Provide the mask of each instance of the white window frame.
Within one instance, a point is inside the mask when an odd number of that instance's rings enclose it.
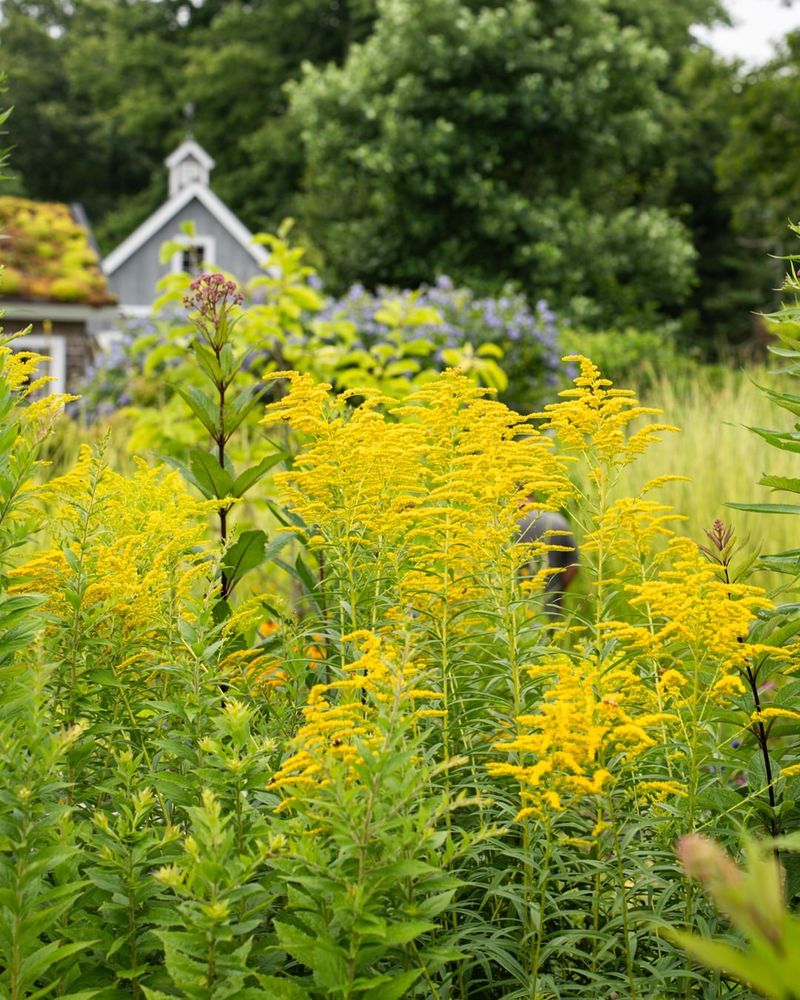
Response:
[[[11,346],[13,351],[30,351],[41,354],[49,358],[47,374],[54,379],[47,385],[47,394],[58,393],[62,394],[66,392],[66,337],[62,334],[42,334],[36,333],[23,336],[14,340]]]
[[[200,246],[203,250],[203,259],[206,264],[214,263],[216,252],[216,241],[214,237],[208,236],[199,236],[188,237],[183,232],[173,237],[174,241],[182,244],[185,249],[191,246]],[[182,272],[182,257],[184,250],[179,250],[173,255],[171,265],[171,270],[173,274],[178,274]]]

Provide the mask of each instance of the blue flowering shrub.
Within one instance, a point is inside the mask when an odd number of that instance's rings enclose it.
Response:
[[[496,297],[478,297],[470,288],[456,287],[447,276],[440,276],[433,285],[413,291],[382,287],[373,294],[356,284],[342,298],[327,301],[315,322],[328,327],[334,338],[346,324],[352,339],[351,353],[338,359],[339,375],[349,385],[360,367],[371,358],[389,356],[389,347],[394,348],[403,377],[416,376],[424,369],[432,373],[446,367],[459,367],[482,383],[497,389],[503,401],[524,412],[539,408],[547,393],[569,376],[562,365],[555,314],[543,300],[531,308],[524,296],[509,292]],[[325,331],[318,328],[318,335],[325,339]]]
[[[290,368],[306,372],[338,389],[370,388],[400,396],[425,383],[446,367],[458,367],[477,383],[495,389],[503,400],[522,411],[536,410],[569,375],[561,363],[555,315],[542,300],[532,308],[523,296],[509,292],[494,298],[477,296],[470,288],[457,288],[445,275],[415,291],[382,287],[373,293],[356,284],[339,300],[327,296],[315,271],[303,261],[303,248],[292,247],[281,235],[258,237],[270,250],[268,266],[243,289],[246,300],[237,324],[237,336],[248,349],[243,368],[251,373],[254,392],[260,391],[261,377],[270,371]],[[187,353],[192,332],[181,304],[191,278],[185,274],[164,277],[152,317],[127,326],[91,373],[83,390],[82,414],[90,421],[102,419],[123,408],[136,419],[131,447],[165,448],[168,440],[189,448],[183,403],[170,386],[194,378]]]

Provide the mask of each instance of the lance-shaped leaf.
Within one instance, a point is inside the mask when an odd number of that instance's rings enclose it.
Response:
[[[186,402],[209,433],[216,437],[221,432],[218,423],[218,414],[214,402],[199,389],[193,386],[189,386],[185,388],[175,385],[174,389],[182,399]]]
[[[230,404],[226,404],[224,426],[225,438],[229,438],[259,403],[258,389],[248,388],[238,394]]]
[[[220,466],[217,458],[211,454],[198,449],[192,449],[189,453],[189,466],[194,482],[206,498],[224,498],[233,496],[233,478],[230,472]]]
[[[232,483],[232,491],[230,495],[237,497],[241,497],[258,482],[276,465],[283,459],[283,454],[279,454],[268,456],[261,460],[257,465],[250,468],[241,473]]]
[[[297,538],[293,532],[283,532],[274,536],[265,547],[264,552],[264,562],[267,563],[274,559],[280,552],[292,539]]]
[[[222,567],[231,588],[246,573],[261,564],[264,558],[267,536],[261,529],[243,531],[236,542],[227,549],[222,561]]]
[[[779,553],[761,556],[759,562],[767,569],[791,575],[795,575],[800,574],[800,548]]]
[[[215,385],[221,381],[223,373],[213,351],[195,339],[192,342],[191,346],[200,366],[210,379]]]
[[[752,383],[766,396],[772,401],[795,415],[800,416],[800,395],[789,393],[780,392],[771,389],[756,382]]]
[[[734,509],[745,511],[761,513],[800,514],[800,505],[795,504],[765,503],[737,503],[729,502],[724,506]]]

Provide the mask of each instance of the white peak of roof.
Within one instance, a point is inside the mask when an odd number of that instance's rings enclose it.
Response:
[[[187,138],[165,161],[169,171],[169,193],[171,197],[192,185],[199,184],[209,188],[211,170],[216,163],[195,140]]]
[[[181,162],[190,157],[195,159],[207,170],[212,170],[216,165],[214,159],[192,138],[186,138],[165,160],[165,165],[171,170],[178,166]]]

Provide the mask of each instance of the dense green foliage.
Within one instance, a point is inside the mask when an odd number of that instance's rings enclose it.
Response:
[[[591,0],[564,6],[533,2],[474,4],[460,0],[410,0],[380,4],[376,29],[364,45],[352,51],[343,67],[308,71],[291,104],[301,123],[308,159],[302,217],[338,282],[392,278],[414,286],[438,268],[471,283],[515,279],[530,293],[556,300],[581,318],[637,317],[681,301],[691,283],[693,254],[689,234],[658,202],[651,169],[663,139],[664,114],[669,102],[663,86],[669,62],[642,5],[628,4],[620,16]],[[698,5],[671,4],[673,30],[683,18],[684,42]]]
[[[203,443],[177,474],[140,463],[128,477],[109,469],[106,442],[53,480],[38,464],[39,447],[57,413],[57,398],[34,401],[36,360],[0,347],[0,506],[2,650],[1,679],[0,991],[14,1000],[44,991],[72,998],[211,998],[535,1000],[545,997],[721,996],[720,974],[692,967],[662,933],[670,925],[735,939],[680,874],[672,849],[675,836],[708,823],[732,847],[740,824],[774,834],[795,823],[798,758],[794,739],[797,682],[785,654],[799,623],[745,581],[752,555],[716,525],[705,554],[666,526],[676,515],[654,499],[634,471],[641,453],[669,427],[630,425],[650,412],[608,384],[584,357],[573,391],[537,419],[520,418],[456,372],[445,373],[401,398],[340,395],[296,372],[270,406],[244,466],[227,454],[252,399],[237,370],[247,350],[247,321],[221,275],[200,278],[187,301],[192,331],[183,349],[203,388],[180,382]],[[578,616],[557,626],[540,615],[538,571],[549,544],[512,542],[532,491],[551,507],[568,504],[582,533],[584,592]],[[232,534],[208,526],[247,492]],[[616,489],[623,469],[639,479],[632,494]],[[747,998],[749,991],[727,980],[726,995]],[[786,892],[796,898],[799,873],[790,870]],[[276,439],[286,468],[272,474]]]
[[[83,0],[79,3],[3,0],[0,25],[1,60],[9,78],[10,100],[16,107],[14,166],[26,193],[34,198],[83,202],[106,250],[127,235],[167,194],[163,158],[181,139],[186,123],[184,105],[193,103],[196,135],[219,162],[214,187],[255,229],[277,225],[290,211],[302,154],[284,119],[283,83],[297,74],[304,58],[322,63],[342,57],[351,43],[362,37],[370,22],[373,0],[355,0],[346,4],[298,0],[278,4],[212,0],[189,4],[182,0],[132,0]]]
[[[218,162],[213,186],[253,230],[272,229],[291,214],[310,235],[324,276],[335,291],[355,280],[412,287],[448,272],[458,282],[495,294],[512,277],[537,300],[544,297],[572,323],[608,326],[679,316],[681,334],[710,348],[752,336],[751,311],[770,307],[776,281],[763,252],[781,245],[785,219],[795,215],[792,183],[772,184],[766,179],[783,171],[786,135],[774,110],[791,106],[794,49],[770,67],[749,76],[691,43],[690,27],[713,19],[719,6],[709,0],[682,0],[657,10],[643,0],[567,5],[439,0],[435,3],[305,0],[277,4],[234,0],[84,0],[80,3],[5,0],[0,11],[0,47],[14,115],[16,191],[34,198],[83,202],[107,251],[155,208],[167,193],[162,159],[183,137],[186,103],[193,103],[193,131]],[[767,171],[756,132],[767,128]],[[289,114],[290,85],[301,79]]]

